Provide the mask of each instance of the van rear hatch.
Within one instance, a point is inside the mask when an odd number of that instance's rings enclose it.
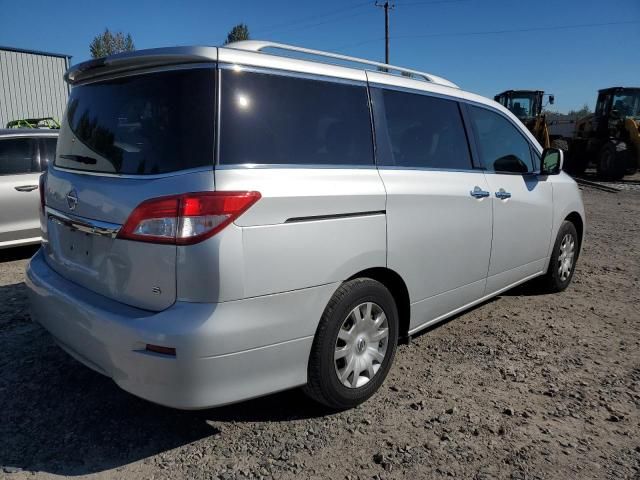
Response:
[[[159,235],[132,235],[122,239],[123,226],[141,203],[167,196],[175,199],[187,192],[209,192],[214,190],[213,166],[214,162],[215,76],[214,64],[178,65],[150,71],[127,71],[116,76],[93,78],[72,88],[58,141],[54,166],[48,170],[45,185],[45,249],[47,262],[60,275],[99,294],[136,307],[157,311],[167,308],[176,301],[176,242],[161,236],[175,227],[171,219],[153,219],[139,228]]]

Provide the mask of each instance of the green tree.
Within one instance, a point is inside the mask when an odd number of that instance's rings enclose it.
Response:
[[[592,113],[588,105],[588,104],[585,103],[582,108],[576,111],[577,110],[572,110],[568,112],[568,115],[573,117],[580,118],[584,117]]]
[[[226,45],[233,42],[245,40],[249,40],[250,36],[248,26],[245,24],[241,23],[236,25],[230,30],[224,43]]]
[[[107,27],[104,32],[95,36],[89,47],[92,58],[99,58],[123,52],[136,50],[131,34],[127,33],[126,35],[121,32],[112,33]]]

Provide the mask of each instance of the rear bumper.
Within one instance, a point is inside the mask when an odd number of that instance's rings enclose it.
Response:
[[[49,331],[62,348],[84,364],[110,377],[124,390],[153,402],[176,408],[193,409],[222,405],[306,384],[307,362],[317,323],[336,285],[327,285],[286,293],[217,304],[178,302],[162,312],[151,312],[130,307],[94,293],[65,279],[51,269],[40,250],[31,260],[27,268],[27,282],[33,319]],[[145,344],[175,347],[176,357],[145,352]]]

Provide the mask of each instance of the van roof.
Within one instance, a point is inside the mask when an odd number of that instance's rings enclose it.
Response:
[[[278,43],[266,41],[247,40],[231,43],[221,48],[239,50],[272,57],[284,57],[295,63],[297,54],[299,61],[310,61],[330,65],[336,65],[359,70],[372,70],[392,74],[399,74],[403,76],[454,88],[458,88],[456,84],[444,78],[429,73],[365,59]],[[165,65],[176,63],[211,61],[218,60],[216,47],[175,47],[151,49],[128,52],[92,60],[75,65],[69,69],[65,77],[69,83],[76,83],[90,76],[96,76],[133,67],[139,68],[142,64],[146,66]]]

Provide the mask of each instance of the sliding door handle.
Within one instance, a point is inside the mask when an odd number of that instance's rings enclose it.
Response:
[[[506,199],[511,198],[511,193],[506,191],[502,188],[500,188],[499,191],[495,192],[495,196],[500,199]]]
[[[489,196],[490,192],[483,190],[478,186],[475,186],[473,190],[471,192],[470,190],[470,195],[475,198],[485,198]]]
[[[38,189],[38,185],[26,185],[22,186],[18,186],[14,187],[15,189],[16,190],[20,192],[30,192],[34,190]]]

